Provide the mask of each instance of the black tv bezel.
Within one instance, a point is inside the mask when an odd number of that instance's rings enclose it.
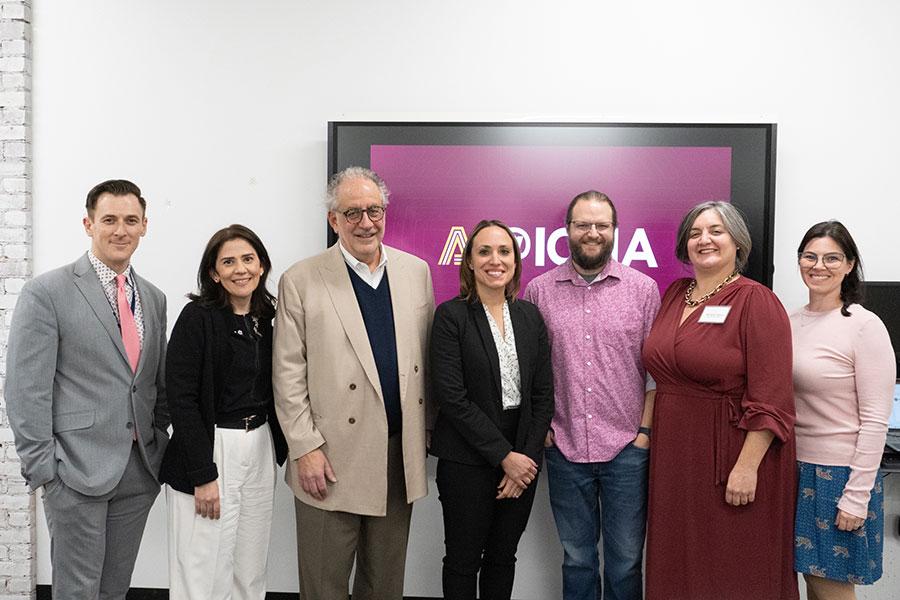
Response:
[[[753,242],[753,248],[745,275],[771,288],[774,274],[774,226],[775,204],[776,123],[647,123],[461,122],[329,121],[328,126],[327,177],[349,166],[370,166],[370,146],[384,144],[466,145],[523,145],[672,146],[728,146],[732,148],[732,187],[730,201],[746,215]],[[328,247],[337,241],[336,235],[326,223]]]

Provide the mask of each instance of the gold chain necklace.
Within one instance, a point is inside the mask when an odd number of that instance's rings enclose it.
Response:
[[[695,307],[705,302],[714,295],[720,291],[734,278],[738,275],[738,270],[735,270],[728,276],[710,292],[695,300],[691,297],[695,288],[697,283],[696,279],[693,279],[686,290],[684,301],[687,306],[691,307]]]

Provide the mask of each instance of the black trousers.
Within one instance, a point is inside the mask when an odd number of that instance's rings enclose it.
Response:
[[[537,482],[537,477],[519,498],[496,500],[497,487],[503,476],[503,469],[486,466],[474,466],[440,459],[437,468],[437,484],[442,507],[445,536],[445,556],[443,560],[442,585],[445,600],[475,600],[477,580],[481,600],[510,600],[513,586],[517,546],[526,526],[532,508]]]

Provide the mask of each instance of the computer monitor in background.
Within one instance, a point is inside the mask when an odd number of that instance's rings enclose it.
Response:
[[[879,316],[888,330],[895,353],[895,360],[898,359],[900,348],[900,282],[865,282],[865,298],[862,305]],[[898,375],[900,375],[900,360],[898,360]],[[896,411],[896,398],[895,400],[895,413]]]
[[[900,381],[897,382],[895,388],[893,402],[893,407],[888,426],[890,431],[896,432],[900,432]]]
[[[889,419],[884,459],[886,461],[893,461],[896,465],[890,469],[896,472],[900,472],[900,461],[900,379],[898,379],[895,386],[892,412]],[[885,462],[882,467],[886,467]]]

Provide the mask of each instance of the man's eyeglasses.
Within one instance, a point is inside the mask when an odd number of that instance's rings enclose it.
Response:
[[[362,219],[362,214],[366,213],[372,222],[376,222],[382,220],[385,214],[385,207],[376,205],[377,206],[371,206],[365,209],[356,208],[352,208],[342,212],[341,213],[348,222],[352,224],[359,223]]]
[[[822,264],[825,268],[831,270],[839,268],[843,263],[845,259],[844,255],[840,253],[827,253],[821,256],[811,252],[802,252],[798,254],[798,262],[801,267],[812,268],[818,263],[821,257]]]
[[[598,233],[602,234],[611,231],[613,225],[609,222],[596,222],[575,221],[573,220],[568,223],[580,234],[586,234],[596,227]]]

